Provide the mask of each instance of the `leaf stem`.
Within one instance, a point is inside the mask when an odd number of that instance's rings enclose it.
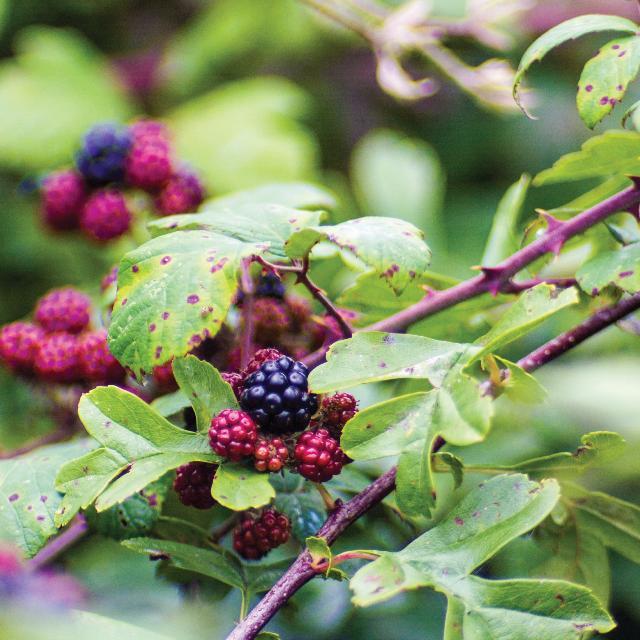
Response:
[[[250,270],[250,260],[245,260],[242,264],[241,284],[244,297],[242,301],[243,324],[241,344],[241,368],[244,369],[253,355],[254,349],[254,285]]]
[[[333,511],[336,507],[337,503],[326,488],[322,483],[314,483],[314,487],[315,486],[323,501],[325,507],[329,513]]]
[[[62,553],[72,546],[88,532],[88,527],[85,517],[79,514],[69,526],[68,528],[51,540],[29,561],[28,565],[29,569],[34,571],[42,568],[58,557]]]

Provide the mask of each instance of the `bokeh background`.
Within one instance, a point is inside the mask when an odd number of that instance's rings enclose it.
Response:
[[[210,194],[216,195],[273,180],[310,180],[330,186],[341,198],[340,220],[365,213],[400,216],[423,228],[434,251],[434,270],[455,277],[468,277],[479,260],[499,197],[524,172],[534,174],[590,136],[575,112],[575,86],[582,63],[598,48],[598,35],[562,48],[534,70],[531,79],[537,90],[536,121],[484,111],[468,97],[446,82],[437,96],[415,104],[398,103],[377,87],[373,55],[356,37],[317,17],[294,0],[55,0],[0,0],[0,324],[26,316],[37,297],[51,287],[71,283],[97,294],[101,278],[133,242],[126,239],[104,249],[75,236],[54,236],[39,224],[35,184],[46,171],[69,163],[82,132],[97,121],[122,121],[144,114],[168,120],[181,154],[202,173]],[[637,503],[640,463],[633,451],[640,442],[640,363],[637,337],[613,328],[538,374],[550,392],[546,405],[534,408],[512,407],[500,401],[494,431],[485,443],[462,452],[467,460],[510,462],[547,452],[574,449],[581,434],[598,429],[618,430],[631,443],[630,454],[608,471],[586,478],[586,484]],[[92,609],[152,628],[175,629],[175,637],[224,637],[238,611],[237,597],[211,584],[177,586],[156,573],[155,564],[95,535],[70,555],[64,566],[89,589]],[[444,598],[428,591],[404,595],[371,610],[354,610],[345,584],[318,580],[306,587],[282,613],[273,628],[288,638],[366,638],[370,640],[437,638],[442,634]],[[49,419],[27,388],[0,371],[0,448],[11,449],[50,429]],[[541,1],[533,3],[516,28],[518,45],[508,55],[515,64],[527,44],[545,29],[577,13],[607,12],[634,17],[636,5],[625,0]],[[612,611],[620,626],[609,637],[632,639],[640,635],[640,569],[614,556]],[[339,546],[400,548],[412,533],[382,508],[351,529]],[[560,206],[592,185],[584,184],[533,189],[528,196],[521,228],[534,218],[534,208]],[[520,573],[532,558],[526,539],[504,550],[485,572],[501,576]],[[514,347],[512,356],[524,353],[572,322],[568,312]],[[481,333],[455,315],[432,325],[432,336]],[[490,54],[478,45],[462,40],[453,44],[469,62],[485,60]],[[435,0],[437,14],[463,15],[466,0]],[[323,284],[331,289],[334,274],[327,273]],[[620,126],[616,116],[604,128]]]

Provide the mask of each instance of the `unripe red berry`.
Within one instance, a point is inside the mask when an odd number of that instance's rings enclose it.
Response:
[[[267,508],[257,519],[247,515],[233,531],[233,546],[235,551],[245,559],[256,560],[264,556],[271,550],[287,542],[289,538],[291,529],[289,519],[284,515],[272,508]]]
[[[157,212],[161,215],[171,215],[196,211],[198,207],[204,199],[204,189],[197,175],[187,170],[182,170],[175,173],[166,183],[156,198],[156,206]]]
[[[42,340],[35,359],[35,370],[38,376],[50,382],[61,383],[68,383],[76,381],[80,378],[78,355],[78,336],[63,332],[48,334]]]
[[[282,439],[278,438],[259,438],[256,443],[255,447],[254,456],[255,461],[254,466],[258,471],[275,473],[280,471],[286,463],[289,457],[288,448]]]
[[[295,447],[294,454],[297,465],[298,472],[304,477],[315,482],[325,482],[341,472],[343,466],[347,463],[348,459],[340,448],[337,440],[331,436],[328,430],[323,428],[319,428],[303,432],[299,437]]]
[[[103,383],[115,383],[122,382],[125,377],[125,370],[111,353],[107,343],[107,329],[100,329],[95,331],[84,333],[78,338],[78,357],[80,372],[83,377],[90,382]]]
[[[33,371],[34,364],[41,342],[44,337],[44,331],[39,327],[33,324],[25,322],[15,322],[3,326],[0,330],[0,360],[13,371],[27,374]]]
[[[256,340],[262,343],[272,343],[278,339],[289,327],[289,317],[286,308],[282,302],[273,298],[259,298],[254,301],[253,308],[254,331]]]
[[[237,461],[253,455],[257,436],[257,427],[251,417],[245,412],[232,409],[225,409],[212,419],[209,431],[209,439],[211,447],[215,453],[232,461]]]
[[[96,190],[88,199],[84,205],[80,220],[81,228],[91,237],[99,241],[107,241],[119,237],[128,231],[131,225],[132,217],[123,194],[119,190],[112,188]]]
[[[52,290],[39,299],[35,309],[35,319],[43,328],[47,332],[57,332],[62,331],[70,333],[79,333],[89,325],[91,310],[91,302],[90,298],[71,286]]]
[[[217,469],[217,465],[203,462],[191,462],[176,469],[176,477],[174,481],[173,487],[182,503],[187,506],[191,506],[200,509],[207,509],[215,506],[215,501],[211,494],[211,488],[214,476]]]
[[[42,216],[45,223],[53,229],[61,231],[77,229],[82,208],[86,198],[86,187],[82,176],[73,170],[53,172],[44,178],[41,191],[42,201]]]
[[[319,419],[321,426],[329,430],[332,436],[339,440],[342,428],[357,412],[357,401],[351,394],[345,393],[337,393],[331,396],[325,396],[322,401]]]
[[[264,348],[256,351],[242,373],[243,377],[247,377],[259,369],[262,364],[268,361],[273,361],[278,359],[284,355],[283,353],[276,349],[272,348]]]
[[[231,386],[236,397],[238,400],[241,394],[244,378],[242,374],[234,372],[221,372],[221,378]]]
[[[153,191],[163,186],[170,178],[172,174],[172,155],[169,143],[163,137],[150,135],[140,135],[134,137],[134,141],[125,161],[125,178],[127,183],[135,187],[149,191]]]

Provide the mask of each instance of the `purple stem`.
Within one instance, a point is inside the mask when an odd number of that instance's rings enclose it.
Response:
[[[634,179],[634,184],[568,220],[563,223],[547,215],[548,229],[545,234],[494,267],[483,268],[480,274],[453,287],[432,293],[413,305],[399,312],[365,328],[361,331],[402,331],[417,321],[472,298],[487,293],[508,292],[513,285],[511,278],[524,268],[546,254],[552,252],[557,253],[566,241],[575,236],[580,234],[615,213],[626,210],[634,204],[640,201],[640,179]],[[324,361],[327,348],[322,348],[303,359],[307,366],[314,367]]]
[[[68,528],[54,538],[49,542],[29,561],[28,566],[30,570],[37,570],[47,565],[68,548],[73,545],[86,534],[88,530],[88,526],[84,517],[79,514]]]
[[[242,370],[246,367],[254,352],[254,285],[250,270],[250,261],[244,261],[242,265],[242,274],[241,279],[242,289],[244,296],[242,304],[243,323],[240,358]]]

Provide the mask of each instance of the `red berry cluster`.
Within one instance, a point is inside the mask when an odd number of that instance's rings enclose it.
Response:
[[[233,532],[233,547],[238,554],[247,559],[256,560],[264,556],[271,550],[287,542],[289,538],[291,529],[289,519],[284,515],[271,508],[266,508],[257,518],[247,514]]]
[[[164,124],[151,120],[140,120],[121,130],[112,125],[97,125],[88,132],[76,160],[76,168],[56,171],[46,176],[41,183],[41,207],[42,217],[47,226],[57,231],[68,231],[80,229],[93,240],[104,242],[120,237],[130,229],[133,219],[133,214],[125,196],[126,189],[139,189],[149,194],[152,209],[159,215],[169,215],[195,211],[204,198],[204,189],[197,175],[190,170],[180,166],[176,161],[169,133]]]
[[[191,506],[200,509],[207,509],[213,507],[215,502],[211,494],[211,488],[214,476],[217,469],[217,465],[201,462],[191,462],[176,469],[176,476],[173,486],[181,502],[187,506]]]
[[[37,302],[34,312],[34,322],[15,321],[0,328],[0,361],[8,368],[18,374],[36,377],[44,381],[64,384],[78,382],[88,383],[92,385],[124,382],[125,371],[110,352],[107,343],[107,333],[105,329],[90,330],[92,310],[91,300],[83,293],[71,287],[66,287],[48,292]]]

